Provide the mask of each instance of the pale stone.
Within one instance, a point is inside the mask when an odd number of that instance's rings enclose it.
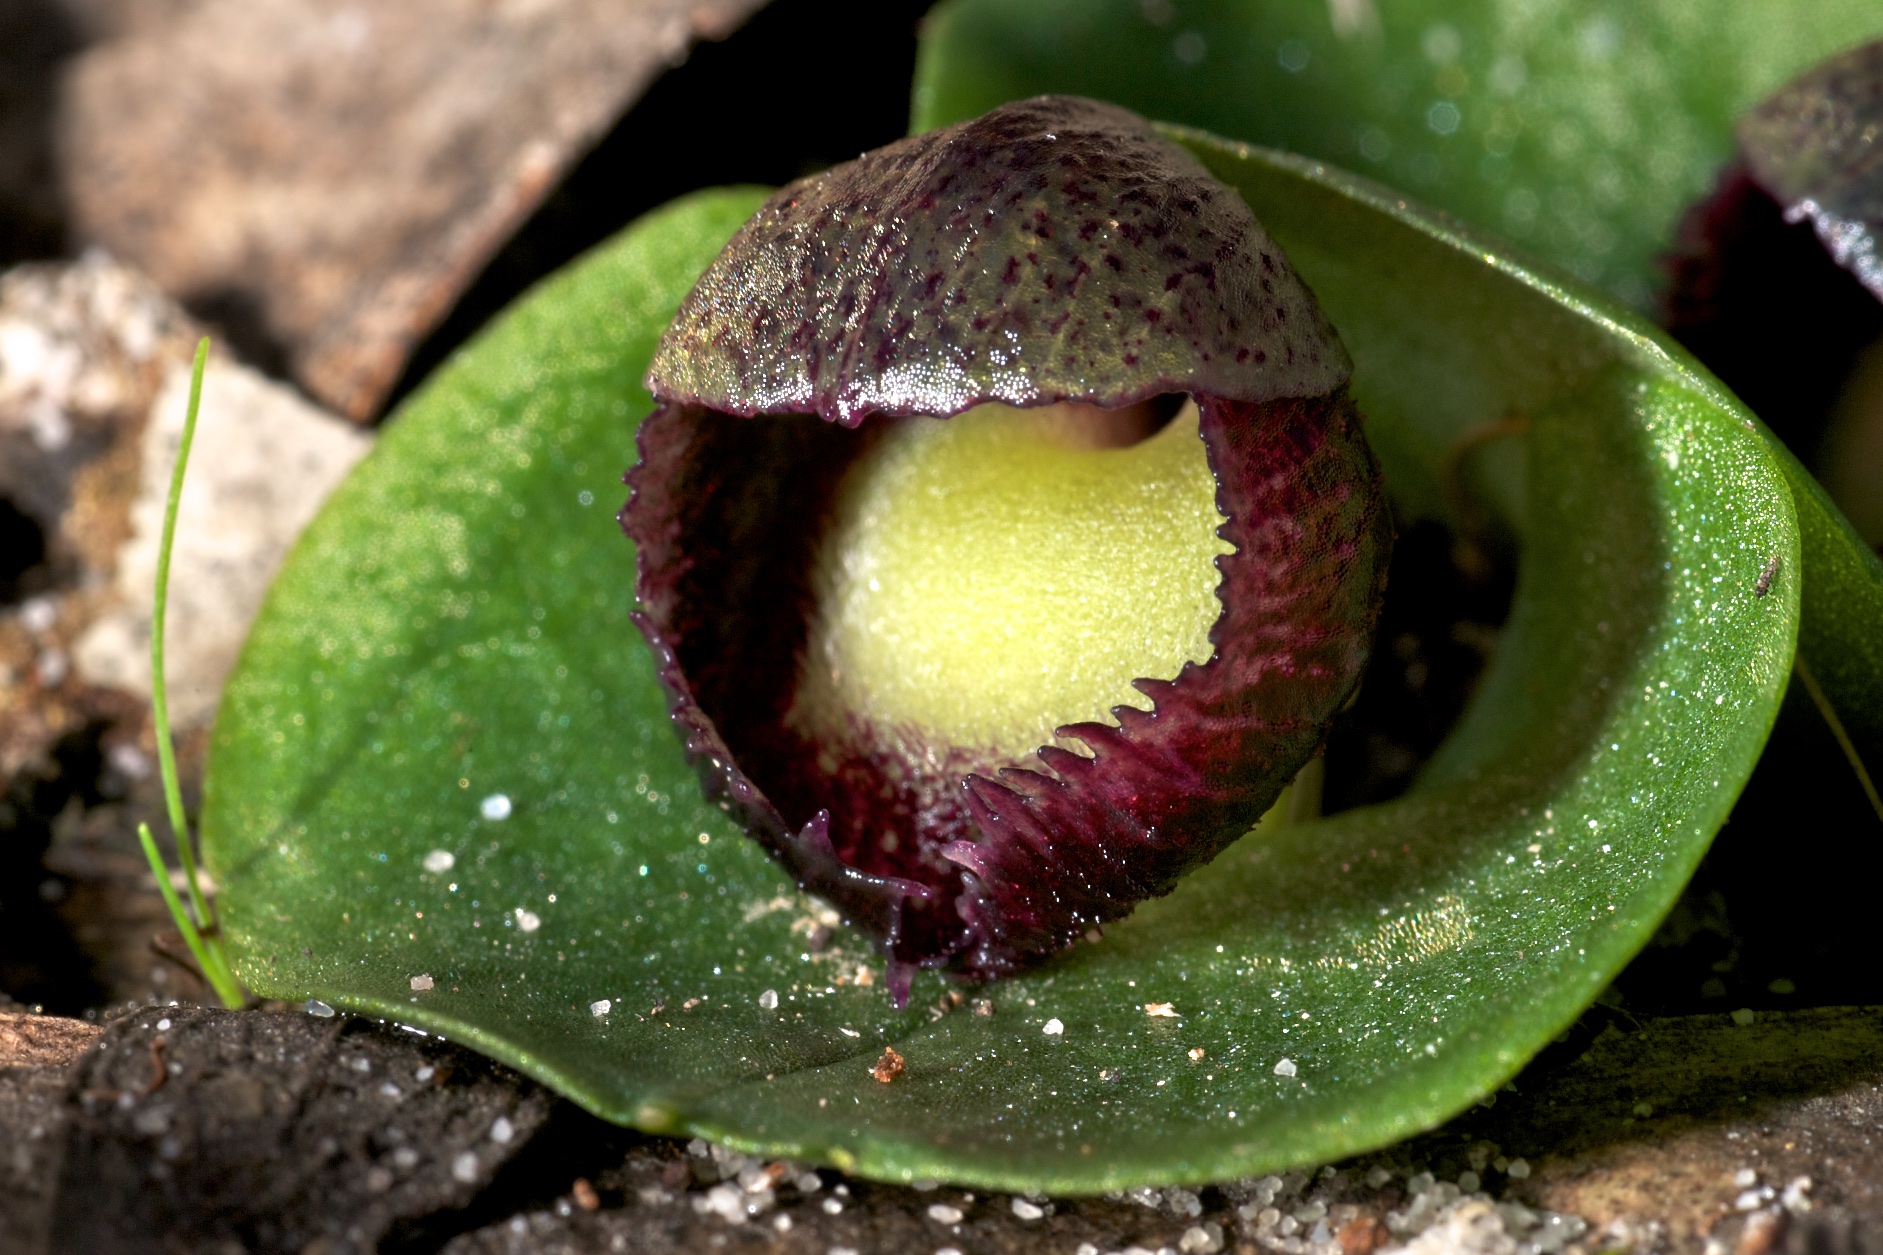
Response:
[[[172,723],[182,728],[209,720],[260,602],[292,544],[329,494],[372,444],[370,436],[247,367],[212,358],[206,373],[201,411],[179,515],[170,575],[166,666]],[[166,496],[186,410],[190,380],[187,364],[169,370],[143,433],[138,493],[131,510],[133,536],[120,552],[115,578],[119,606],[90,625],[73,652],[78,671],[85,679],[147,695],[150,691],[149,638],[154,576]]]

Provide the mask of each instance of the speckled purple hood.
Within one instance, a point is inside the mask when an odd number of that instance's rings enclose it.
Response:
[[[1349,359],[1312,297],[1238,197],[1132,113],[1092,101],[1046,96],[886,148],[778,192],[732,240],[683,305],[648,375],[661,407],[643,423],[622,526],[638,546],[638,622],[655,652],[677,724],[712,796],[727,803],[799,880],[880,940],[899,999],[917,965],[991,978],[1038,961],[1159,893],[1246,831],[1314,752],[1362,673],[1392,539],[1376,467],[1345,389]],[[1024,406],[1069,399],[1114,407],[1173,392],[1194,397],[1227,539],[1210,661],[1137,686],[1155,706],[1067,729],[1095,753],[1091,759],[1048,745],[1024,763],[986,760],[961,747],[931,746],[919,757],[864,736],[861,749],[817,744],[787,725],[808,630],[811,564],[844,472],[876,437],[870,414],[950,416],[989,400]]]
[[[742,228],[688,297],[654,360],[649,379],[660,397],[735,414],[802,412],[854,426],[868,414],[949,415],[989,399],[1021,406],[1068,398],[1113,406],[1166,392],[1201,391],[1252,401],[1329,394],[1349,379],[1350,362],[1315,302],[1241,199],[1133,113],[1095,100],[1046,96],[1002,107],[976,120],[904,140],[780,191]]]

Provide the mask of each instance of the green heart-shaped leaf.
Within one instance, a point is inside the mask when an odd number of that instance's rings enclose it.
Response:
[[[1615,975],[1673,902],[1757,757],[1785,683],[1798,622],[1798,532],[1783,472],[1744,410],[1644,324],[1369,186],[1292,158],[1188,136],[1200,156],[1248,199],[1342,328],[1390,487],[1409,503],[1434,497],[1435,466],[1460,435],[1516,412],[1531,420],[1489,488],[1526,537],[1514,615],[1477,699],[1416,792],[1395,803],[1250,837],[1095,944],[985,991],[995,1014],[927,1013],[942,986],[924,976],[906,1013],[855,977],[870,956],[849,933],[814,951],[815,910],[700,794],[667,725],[650,658],[630,624],[632,556],[610,517],[647,398],[639,383],[659,332],[693,278],[759,198],[749,191],[705,195],[663,210],[537,291],[456,359],[408,406],[304,538],[272,594],[223,701],[207,787],[203,834],[239,972],[260,994],[324,1000],[445,1033],[504,1058],[609,1118],[888,1176],[1067,1191],[1236,1175],[1373,1147],[1447,1117],[1508,1078]],[[887,1043],[905,1055],[907,1073],[885,1085],[867,1071]]]
[[[1883,9],[1867,0],[1115,0],[946,0],[928,16],[914,95],[917,131],[981,114],[1000,103],[1047,92],[1091,95],[1161,118],[1316,157],[1370,174],[1507,237],[1641,309],[1663,283],[1655,266],[1683,209],[1709,190],[1733,147],[1732,126],[1745,109],[1815,62],[1883,31]]]

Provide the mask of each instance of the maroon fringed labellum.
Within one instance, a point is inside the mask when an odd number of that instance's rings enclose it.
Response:
[[[639,547],[638,617],[709,795],[725,803],[798,879],[879,939],[899,1001],[916,966],[987,979],[1038,962],[1173,884],[1248,830],[1316,750],[1360,676],[1381,594],[1391,535],[1376,468],[1346,389],[1349,361],[1317,305],[1240,199],[1134,114],[1089,100],[1043,97],[898,143],[783,189],[733,238],[682,306],[648,374],[660,407],[643,423],[622,526]]]

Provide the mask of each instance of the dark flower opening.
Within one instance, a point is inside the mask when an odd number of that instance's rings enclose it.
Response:
[[[663,404],[643,425],[623,526],[639,545],[640,622],[675,700],[674,715],[708,785],[800,879],[881,940],[899,998],[915,965],[991,977],[1039,960],[1158,893],[1247,830],[1316,748],[1361,673],[1391,539],[1375,466],[1345,388],[1345,356],[1307,293],[1238,199],[1129,113],[1096,103],[1045,97],[897,145],[781,191],[732,242],[681,310],[649,377]],[[978,497],[926,542],[927,511],[946,513],[953,483],[985,477],[997,509]],[[1113,613],[1136,614],[1129,643],[1079,630]],[[1073,479],[1020,484],[1034,456],[1064,461]],[[1041,612],[1064,576],[1100,592]],[[1023,655],[1012,679],[974,687],[1011,654]],[[894,571],[880,582],[856,566],[881,559]]]
[[[1738,152],[1709,198],[1689,211],[1669,267],[1671,283],[1662,314],[1670,331],[1744,400],[1809,465],[1868,541],[1883,542],[1883,481],[1875,472],[1883,440],[1883,228],[1883,169],[1873,140],[1883,123],[1883,40],[1847,51],[1809,70],[1751,109],[1738,126]]]

